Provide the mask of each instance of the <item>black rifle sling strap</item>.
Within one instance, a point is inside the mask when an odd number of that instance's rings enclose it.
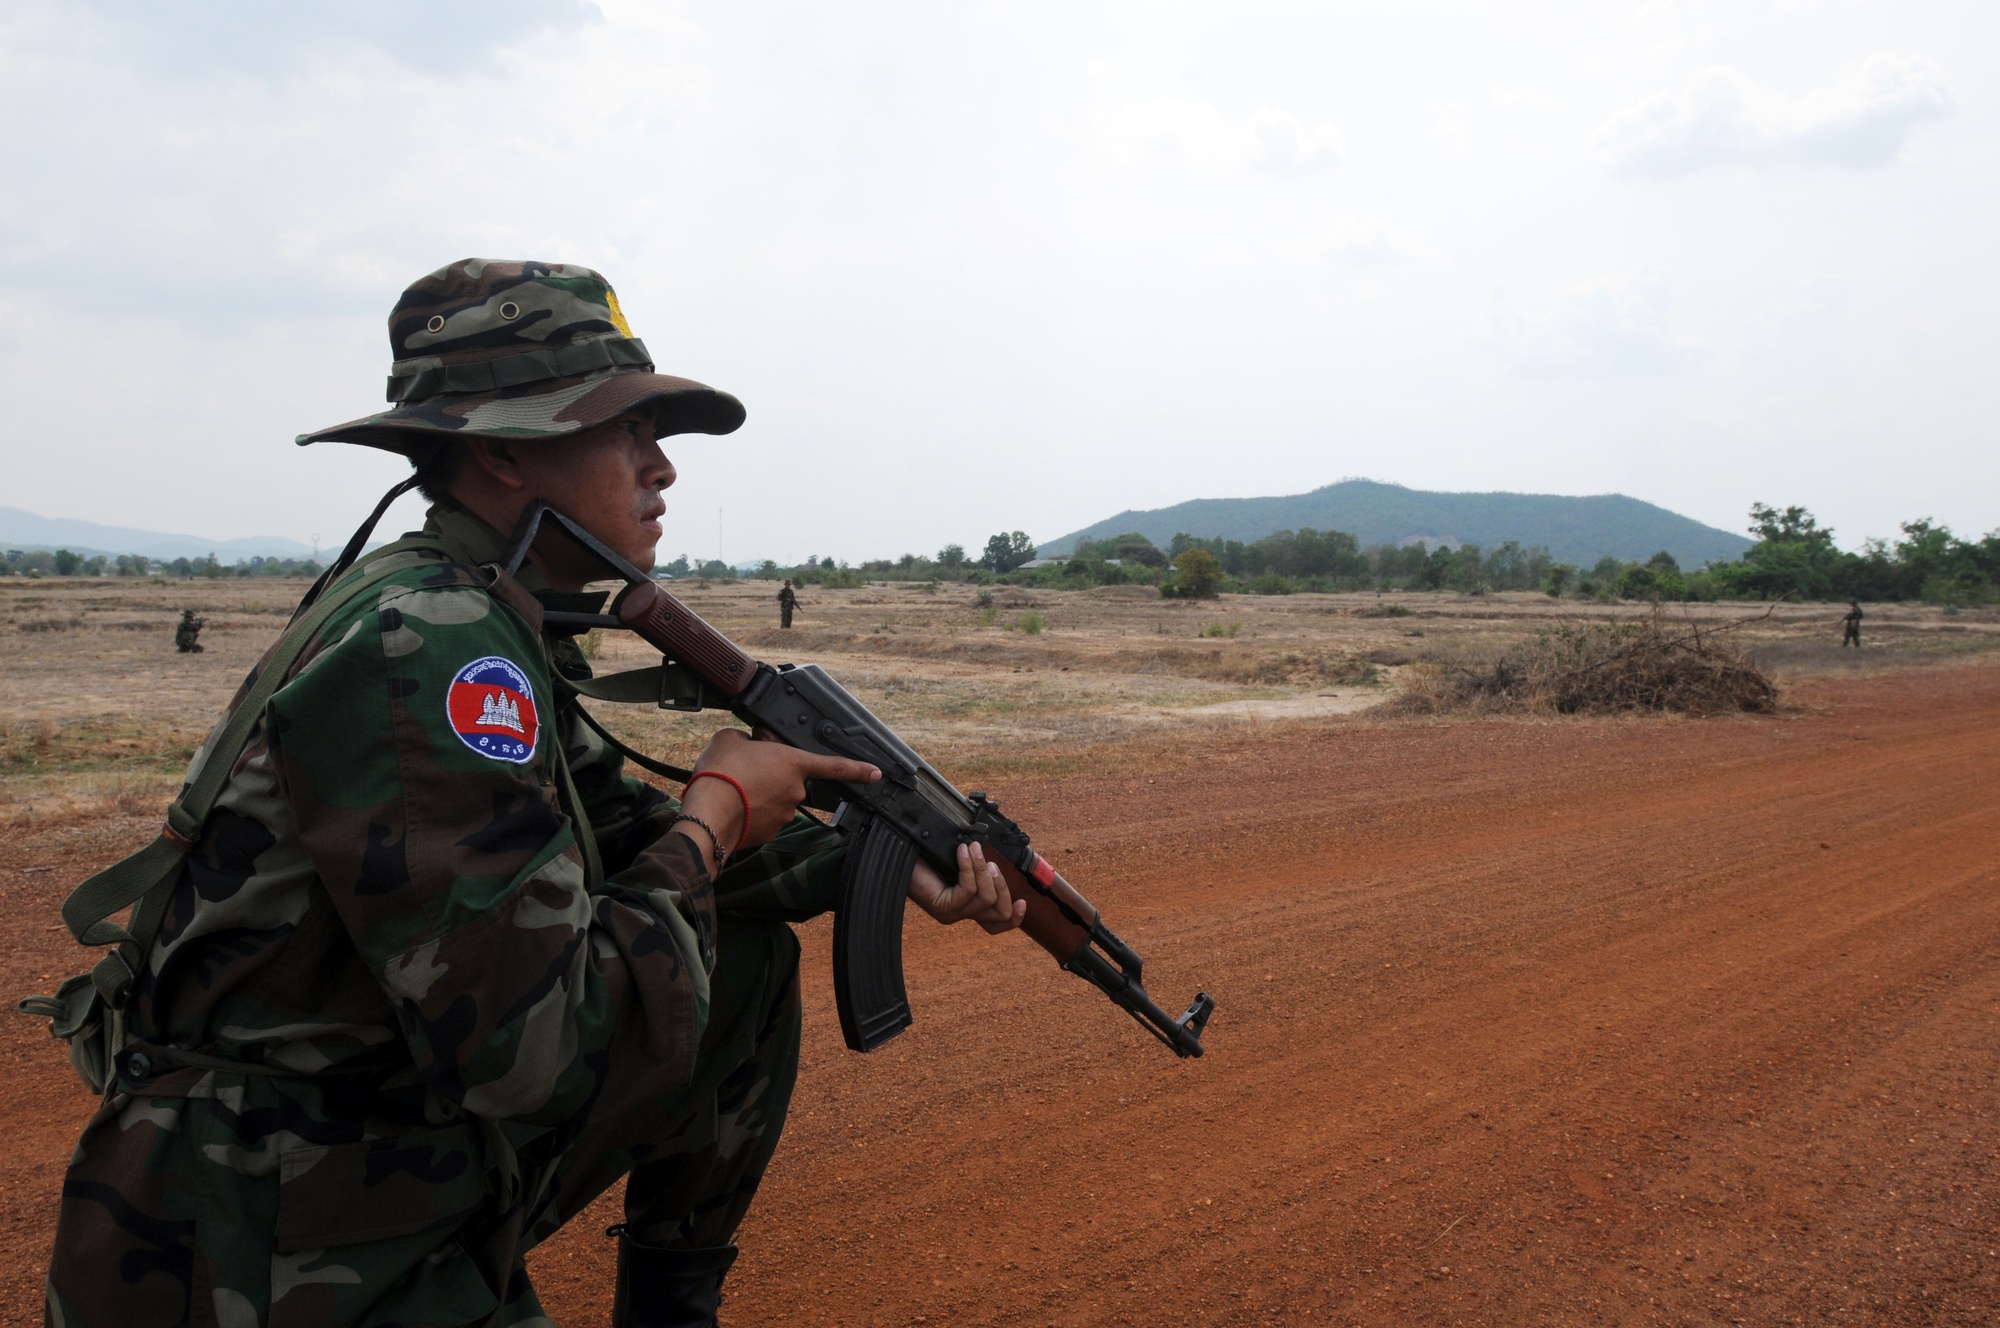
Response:
[[[603,741],[627,760],[644,769],[668,779],[685,784],[692,776],[692,772],[645,755],[616,738],[576,700],[572,699],[570,709]],[[559,679],[558,687],[576,688],[577,680]]]
[[[358,528],[331,565],[313,582],[294,611],[290,621],[296,621],[310,609],[329,586],[343,578],[347,570],[360,555],[368,537],[395,500],[416,487],[420,481],[419,476],[413,475],[386,492],[369,516]]]

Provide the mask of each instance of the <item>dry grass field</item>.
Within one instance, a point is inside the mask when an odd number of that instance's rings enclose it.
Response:
[[[807,594],[797,629],[780,632],[768,584],[681,587],[690,604],[760,657],[823,664],[959,782],[993,789],[1138,950],[1162,1005],[1206,987],[1220,1002],[1202,1061],[1178,1063],[1025,941],[912,923],[905,945],[917,1026],[870,1057],[843,1051],[830,1004],[828,921],[802,925],[807,1048],[787,1137],[745,1230],[722,1322],[832,1325],[1671,1324],[1975,1324],[2000,1320],[2000,1149],[2000,617],[1914,607],[1870,609],[1865,650],[1842,652],[1834,606],[1700,607],[1779,679],[1778,714],[1719,718],[1398,718],[1382,705],[1423,670],[1477,664],[1562,621],[1649,612],[1519,595],[1306,595],[1182,604],[1129,588],[1070,593],[888,585]],[[149,840],[188,754],[288,613],[299,584],[0,581],[0,903],[11,918],[0,981],[24,994],[84,965],[54,911],[75,880]],[[0,1323],[35,1322],[65,1156],[92,1103],[37,1022],[0,1024]],[[609,1307],[611,1194],[529,1260],[557,1322],[602,1323]],[[596,707],[630,742],[684,761],[722,717]],[[184,605],[208,616],[204,654],[177,655],[172,625]],[[600,642],[599,671],[651,663],[629,637]]]
[[[1452,593],[1232,596],[1209,602],[1164,601],[1140,586],[1063,593],[995,587],[984,604],[973,587],[893,583],[807,594],[795,629],[778,630],[772,587],[764,582],[686,582],[675,588],[699,612],[763,659],[822,664],[943,768],[967,774],[1056,774],[1093,767],[1130,747],[1192,750],[1217,729],[1358,716],[1392,695],[1410,669],[1484,662],[1533,632],[1565,622],[1646,614],[1643,605],[1580,605],[1530,593],[1470,597]],[[158,805],[229,695],[280,630],[305,583],[273,580],[0,580],[0,658],[10,702],[0,720],[0,821],[15,822]],[[1780,678],[1877,671],[1977,657],[2000,647],[2000,616],[1988,609],[1949,616],[1928,606],[1871,609],[1864,652],[1839,649],[1839,609],[1825,605],[1758,607],[1731,605],[1668,610],[1715,625],[1750,619],[1737,638]],[[645,749],[684,762],[724,717],[598,706],[617,733]],[[598,644],[600,673],[653,662],[637,638],[610,632]],[[173,625],[184,606],[207,617],[202,654],[181,655],[172,648]]]

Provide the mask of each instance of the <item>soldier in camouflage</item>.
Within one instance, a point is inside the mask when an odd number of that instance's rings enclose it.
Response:
[[[632,1328],[713,1324],[734,1235],[777,1143],[796,1075],[800,1036],[794,922],[830,907],[843,853],[836,833],[796,814],[805,778],[869,779],[871,768],[724,731],[707,747],[680,802],[624,773],[620,757],[578,719],[564,682],[589,676],[572,641],[543,630],[543,612],[603,573],[575,551],[538,549],[516,577],[499,572],[504,535],[531,501],[545,498],[637,565],[649,567],[673,470],[656,439],[680,432],[730,433],[744,418],[734,397],[657,373],[600,275],[573,265],[463,260],[416,282],[391,312],[391,410],[299,439],[348,441],[403,452],[433,503],[422,539],[403,540],[395,569],[326,620],[265,707],[186,859],[132,989],[113,1075],[66,1174],[47,1292],[47,1323],[71,1327],[547,1324],[522,1256],[623,1176],[616,1322]],[[1023,909],[974,849],[950,885],[920,867],[911,897],[936,918],[1008,929]]]
[[[204,648],[199,643],[199,635],[206,623],[206,617],[198,616],[192,608],[184,608],[175,632],[175,641],[177,649],[180,653],[201,653]]]

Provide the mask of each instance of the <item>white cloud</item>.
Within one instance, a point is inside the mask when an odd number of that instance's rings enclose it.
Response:
[[[0,0],[0,283],[1,503],[130,525],[338,538],[396,474],[393,457],[290,447],[290,436],[381,405],[385,312],[408,280],[466,254],[577,259],[607,272],[662,366],[737,392],[751,411],[741,436],[681,440],[668,555],[713,549],[715,508],[727,504],[725,555],[879,557],[1022,527],[1044,538],[1116,511],[1229,492],[1291,492],[1392,449],[1422,487],[1626,490],[1732,526],[1751,497],[1790,491],[1846,533],[1880,533],[1920,511],[1974,531],[2000,520],[1988,378],[2000,343],[1999,138],[1975,124],[1974,94],[2000,77],[2000,6],[1874,6],[1860,46],[1844,0],[1811,14],[1686,0],[1637,29],[1615,5],[1395,6],[1061,4],[731,4],[724,0],[312,0]],[[1827,142],[1859,119],[1909,140],[1896,171],[1782,169],[1759,181],[1753,210],[1735,189],[1632,189],[1583,143],[1613,111],[1682,87],[1702,65],[1733,66],[1755,81],[1722,88],[1739,130],[1724,160],[1839,159]],[[1838,64],[1877,50],[1930,54],[1961,91],[1964,124],[1921,119],[1936,71],[1894,63],[1835,79]],[[1751,326],[1823,273],[1838,274],[1850,301],[1839,318],[1809,303],[1768,337]],[[1677,100],[1613,145],[1671,174]],[[1873,466],[1881,437],[1897,437],[1906,465]],[[1496,286],[1513,291],[1512,321],[1485,313]],[[1672,280],[1609,282],[1650,263]],[[1798,478],[1801,447],[1826,463]]]
[[[0,136],[0,170],[14,186],[0,201],[0,279],[15,289],[84,290],[110,304],[201,318],[224,305],[299,313],[376,313],[386,291],[465,253],[526,253],[567,258],[551,240],[577,221],[555,181],[613,178],[641,142],[653,170],[670,160],[709,83],[682,53],[689,44],[670,16],[608,28],[573,0],[505,0],[453,58],[415,59],[415,39],[390,58],[396,9],[382,0],[324,11],[301,6],[252,24],[238,3],[191,7],[190,31],[129,0],[99,0],[104,17],[73,32],[52,24],[42,51],[0,41],[0,107],[23,125],[32,105],[61,105],[31,133]],[[207,59],[233,62],[221,73],[151,52],[218,31],[241,17],[245,34]],[[453,22],[476,29],[477,0],[453,0],[430,11],[413,36],[437,45]],[[638,193],[631,187],[594,208],[624,224]],[[266,74],[252,74],[267,47],[289,53]],[[610,263],[611,247],[595,236],[588,257]],[[567,34],[539,24],[550,14],[572,23]]]
[[[1340,163],[1345,148],[1336,127],[1324,124],[1307,127],[1292,113],[1276,108],[1261,108],[1242,121],[1229,119],[1208,102],[1168,99],[1128,103],[1097,118],[1099,140],[1121,156],[1163,154],[1206,166],[1248,166],[1275,172],[1333,168]]]
[[[1557,108],[1556,99],[1545,92],[1532,87],[1505,85],[1489,89],[1487,95],[1492,107],[1503,109],[1522,107],[1543,111],[1551,111]]]
[[[1653,97],[1612,117],[1596,135],[1623,174],[1670,179],[1724,163],[1754,168],[1785,164],[1822,164],[1861,168],[1893,162],[1911,135],[1925,122],[1950,115],[1956,107],[1951,88],[1937,65],[1921,58],[1882,52],[1843,70],[1832,84],[1793,98],[1761,88],[1735,69],[1717,66],[1700,72],[1679,92]]]
[[[336,4],[271,5],[261,0],[212,0],[177,4],[169,17],[155,0],[82,0],[75,9],[102,19],[90,35],[108,51],[170,77],[189,80],[213,76],[218,69],[262,79],[292,75],[302,69],[336,63],[362,50],[432,75],[489,67],[502,49],[543,46],[604,20],[598,5],[582,0],[427,0],[419,5],[400,0],[341,0]]]
[[[1360,267],[1380,266],[1403,262],[1417,255],[1415,246],[1392,231],[1380,221],[1344,218],[1328,229],[1325,238],[1326,250],[1330,257],[1346,265]]]
[[[1573,292],[1559,308],[1545,314],[1511,320],[1502,330],[1501,340],[1512,352],[1516,374],[1531,378],[1611,378],[1654,377],[1674,373],[1688,365],[1694,345],[1677,337],[1666,321],[1672,295],[1662,277],[1643,270],[1621,281],[1602,283]]]
[[[1455,99],[1430,107],[1431,129],[1434,137],[1448,146],[1463,146],[1469,143],[1471,138],[1470,124],[1466,108]]]

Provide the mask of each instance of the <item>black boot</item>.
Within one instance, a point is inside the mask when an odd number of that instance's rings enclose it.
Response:
[[[738,1255],[737,1247],[730,1245],[704,1249],[664,1248],[639,1244],[620,1225],[607,1232],[618,1238],[618,1263],[612,1323],[614,1328],[716,1328],[721,1282]]]

